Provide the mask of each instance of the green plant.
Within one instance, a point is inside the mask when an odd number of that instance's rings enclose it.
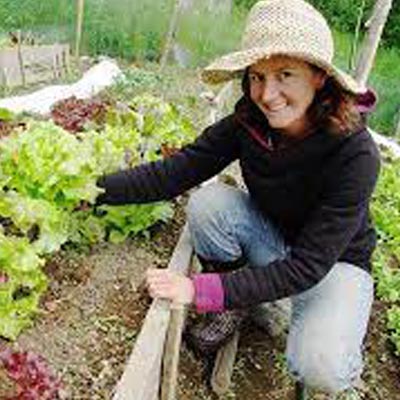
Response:
[[[40,296],[47,287],[47,280],[44,274],[41,270],[44,260],[38,254],[27,238],[11,237],[5,235],[0,224],[0,335],[11,339],[15,339],[21,330],[30,325],[32,316],[37,312]]]
[[[117,207],[103,206],[99,209],[105,211],[105,215],[102,220],[107,227],[110,242],[115,243],[120,243],[126,240],[129,235],[143,232],[145,235],[149,232],[145,230],[157,222],[166,222],[173,216],[173,210],[170,204],[166,203],[162,203],[158,204],[146,204],[133,206],[119,206]]]
[[[40,37],[41,42],[46,42],[72,40],[75,21],[75,9],[74,2],[67,0],[16,0],[11,2],[6,0],[0,0],[0,16],[1,24],[0,31],[9,32],[14,32],[19,29],[24,33],[29,32],[33,33],[34,38]]]
[[[216,13],[217,14],[210,13],[205,4],[196,6],[196,12],[183,15],[180,20],[177,36],[179,44],[183,46],[185,50],[189,52],[190,58],[190,66],[204,65],[212,59],[219,55],[235,50],[239,45],[242,32],[245,20],[245,15],[242,9],[235,9],[232,15]]]
[[[397,82],[397,78],[400,74],[400,51],[396,48],[386,48],[381,46],[378,50],[375,60],[374,68],[372,70],[369,78],[368,85],[378,94],[378,99],[375,110],[371,113],[368,121],[370,126],[375,130],[388,136],[393,136],[395,131],[398,113],[400,105],[400,88]],[[336,48],[335,63],[348,73],[353,74],[349,67],[351,54],[351,46],[353,38],[351,34],[340,31],[334,31],[334,36]]]
[[[156,3],[143,0],[133,2],[128,0],[118,0],[111,2],[100,2],[91,0],[87,1],[84,24],[85,28],[83,39],[86,49],[92,54],[107,54],[136,60],[145,59],[154,60],[159,57],[162,47],[165,34],[168,28],[169,18],[172,11],[173,2],[169,0],[161,0]]]
[[[387,315],[387,325],[390,332],[390,337],[398,352],[400,351],[400,310],[399,306],[400,300],[400,274],[399,270],[400,260],[400,234],[398,223],[400,216],[400,195],[398,189],[400,182],[400,161],[385,162],[383,166],[376,190],[373,197],[372,211],[378,234],[378,248],[374,255],[373,273],[376,284],[378,296],[391,305]]]
[[[30,322],[32,317],[37,311],[40,296],[45,290],[47,281],[41,270],[46,255],[57,251],[68,242],[89,244],[104,240],[106,236],[112,241],[119,243],[129,235],[142,232],[158,221],[165,221],[172,216],[171,204],[132,205],[117,208],[104,206],[100,208],[101,213],[95,213],[93,209],[81,209],[81,202],[94,204],[97,195],[103,190],[96,186],[97,179],[102,175],[147,161],[158,160],[161,156],[161,145],[166,144],[177,148],[193,138],[193,130],[187,120],[181,117],[174,106],[148,95],[133,98],[130,105],[108,112],[105,130],[72,134],[49,122],[28,121],[25,131],[15,131],[0,141],[0,336],[14,339]]]
[[[400,355],[400,307],[398,306],[393,306],[388,312],[388,327],[390,330],[391,338],[393,342],[395,345],[397,354]]]

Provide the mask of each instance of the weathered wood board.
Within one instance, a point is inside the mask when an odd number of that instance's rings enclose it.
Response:
[[[116,387],[113,400],[158,400],[159,394],[162,362],[166,337],[169,326],[171,313],[170,302],[165,300],[155,299],[151,305],[133,349],[124,372]],[[190,265],[193,250],[191,245],[189,229],[186,224],[179,239],[172,256],[168,268],[175,271],[186,273]],[[176,373],[172,371],[174,377]]]
[[[70,49],[68,44],[55,44],[53,45],[27,46],[22,46],[4,49],[0,51],[0,85],[11,87],[40,82],[61,78],[68,74],[69,70],[69,63]]]

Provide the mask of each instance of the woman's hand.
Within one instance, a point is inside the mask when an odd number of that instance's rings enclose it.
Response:
[[[161,269],[148,269],[146,273],[146,283],[149,293],[152,298],[162,298],[171,300],[175,304],[189,304],[193,302],[194,298],[194,286],[191,279],[179,273]]]

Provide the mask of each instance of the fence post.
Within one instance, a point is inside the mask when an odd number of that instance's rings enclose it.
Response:
[[[169,30],[167,34],[166,39],[164,50],[161,58],[160,65],[160,70],[163,71],[173,44],[177,29],[179,16],[181,11],[182,5],[183,4],[182,0],[176,0],[172,16],[170,21]]]
[[[400,139],[400,107],[397,114],[397,126],[395,132],[395,137],[398,139]]]
[[[356,26],[352,43],[351,48],[349,60],[349,64],[348,66],[350,71],[353,71],[355,66],[357,49],[359,40],[360,32],[361,34],[362,19],[365,9],[366,4],[366,0],[362,0],[362,2],[359,8]]]
[[[82,33],[83,22],[84,10],[84,0],[77,0],[77,11],[76,30],[76,34],[75,53],[75,57],[78,67],[79,65],[79,61],[80,49]]]
[[[379,44],[383,29],[390,11],[392,4],[392,0],[376,0],[368,28],[367,36],[364,40],[361,53],[358,60],[355,72],[355,78],[361,85],[366,85],[370,71],[372,68],[377,49]]]
[[[26,83],[26,79],[24,65],[22,51],[22,47],[21,49],[22,43],[22,35],[20,30],[18,30],[17,35],[17,52],[18,60],[20,71],[22,86],[25,87]]]

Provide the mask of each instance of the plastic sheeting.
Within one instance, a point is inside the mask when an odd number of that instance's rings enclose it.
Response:
[[[75,83],[67,85],[59,85],[49,86],[27,95],[17,96],[6,98],[0,100],[0,108],[5,108],[16,113],[25,112],[34,113],[44,115],[49,114],[52,106],[56,102],[69,97],[74,96],[81,99],[91,97],[112,84],[118,78],[123,77],[123,73],[116,63],[116,62],[110,59],[104,59],[86,72],[80,80]]]
[[[372,136],[377,144],[382,146],[385,148],[389,149],[391,152],[395,157],[396,158],[400,158],[400,146],[395,142],[387,137],[381,135],[377,133],[370,129],[369,130]]]

